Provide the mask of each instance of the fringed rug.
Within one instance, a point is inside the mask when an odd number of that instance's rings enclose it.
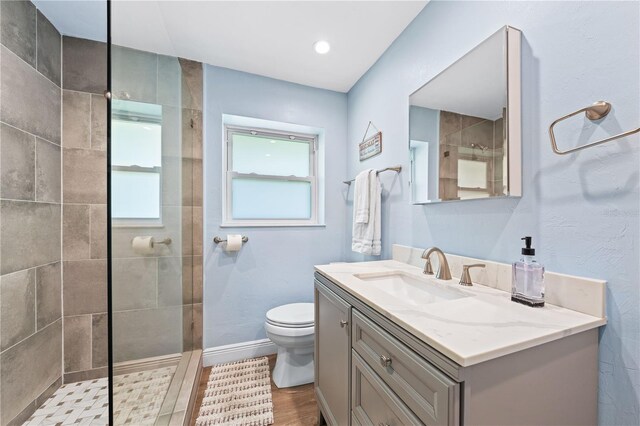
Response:
[[[222,425],[265,426],[273,423],[273,409],[268,358],[263,357],[213,366],[208,381],[197,420],[195,426]]]

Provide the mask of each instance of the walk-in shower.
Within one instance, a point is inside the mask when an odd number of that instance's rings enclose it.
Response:
[[[108,424],[181,424],[189,420],[193,393],[200,367],[202,335],[202,64],[169,55],[139,50],[131,25],[117,1],[0,1],[0,424]],[[153,3],[139,2],[138,7],[153,7]]]

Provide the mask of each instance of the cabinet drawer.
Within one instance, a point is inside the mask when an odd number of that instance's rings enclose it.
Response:
[[[381,379],[390,387],[421,421],[428,425],[452,425],[456,423],[458,418],[455,412],[458,407],[459,388],[458,384],[446,376],[397,339],[353,308],[352,313],[352,347]]]
[[[352,358],[352,425],[394,426],[417,425],[423,424],[398,398],[367,364],[354,352]]]

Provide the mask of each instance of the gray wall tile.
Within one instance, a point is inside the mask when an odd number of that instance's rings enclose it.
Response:
[[[0,256],[2,257],[1,272],[3,274],[50,263],[60,260],[60,246],[61,242],[60,233],[60,205],[2,200],[0,204],[0,214],[2,218],[0,229],[0,239],[2,243],[0,250]]]
[[[88,380],[92,380],[103,377],[107,377],[108,373],[108,367],[101,367],[99,368],[77,372],[65,373],[64,376],[64,383],[71,383]]]
[[[177,306],[158,309],[138,310],[119,312],[115,312],[113,316],[114,354],[114,361],[118,362],[182,352],[182,306]]]
[[[64,148],[85,148],[87,149],[91,147],[91,94],[67,90],[63,90],[63,132],[62,141]]]
[[[203,108],[203,72],[202,63],[180,58],[179,60],[182,71],[182,92],[183,108],[202,110]]]
[[[116,98],[121,99],[127,99],[144,102],[157,103],[157,98],[156,94],[157,84],[158,66],[157,55],[153,53],[136,50],[118,46],[112,46],[112,90]]]
[[[29,1],[20,0],[22,1],[2,1],[0,5],[0,42],[7,47],[30,65],[35,67],[36,59],[36,7]]]
[[[0,119],[4,122],[55,143],[60,144],[60,88],[28,65],[4,47],[0,47],[0,90],[2,94],[2,102],[0,106]]]
[[[91,225],[90,234],[91,258],[96,259],[102,259],[107,258],[107,206],[103,204],[104,205],[92,205],[90,213],[92,217],[90,221]]]
[[[59,203],[61,199],[61,147],[44,140],[37,138],[36,143],[36,201],[51,202]]]
[[[63,307],[65,316],[69,316],[96,313],[103,313],[107,311],[106,260],[83,260],[79,261],[65,261],[63,264]]]
[[[64,203],[77,203],[100,204],[105,203],[106,197],[106,153],[101,151],[78,149],[69,149],[65,148],[63,152],[63,183],[64,187],[63,196]]]
[[[61,318],[61,313],[62,309],[61,304],[62,278],[60,261],[55,263],[36,268],[36,299],[37,329],[39,330],[47,326],[53,322]]]
[[[180,106],[181,96],[180,97],[181,85],[181,68],[177,58],[163,55],[158,55],[158,70],[157,93],[157,103],[163,105]]]
[[[62,354],[62,334],[61,319],[32,336],[0,354],[0,385],[3,390],[0,394],[0,424],[6,424],[46,390],[61,376]]]
[[[60,34],[47,18],[38,10],[37,15],[37,70],[54,82],[57,86],[61,86],[61,38]]]
[[[91,95],[91,149],[106,150],[107,124],[107,102],[103,95]]]
[[[133,258],[129,259],[113,259],[112,293],[114,310],[119,311],[123,310],[153,308],[157,306],[157,281],[158,267],[156,258]]]
[[[0,124],[0,197],[10,199],[33,200],[35,195],[35,137],[19,130],[4,124]]]
[[[203,260],[202,256],[193,256],[193,303],[202,303],[203,299]]]
[[[188,300],[191,300],[190,286],[183,286],[183,279],[182,275],[184,270],[189,268],[182,266],[182,258],[178,257],[167,257],[163,258],[158,258],[158,306],[176,306],[183,304],[183,294],[186,289]],[[190,257],[185,259],[190,263]]]
[[[87,370],[91,368],[92,345],[91,339],[92,327],[92,320],[91,315],[81,315],[79,316],[65,317],[63,321],[64,327],[64,372],[70,372]]]
[[[0,351],[3,351],[13,345],[26,338],[35,332],[35,268],[22,271],[0,277]]]
[[[63,207],[63,260],[79,260],[91,258],[90,243],[90,205],[85,205],[65,204]]]
[[[108,339],[107,318],[107,314],[94,314],[92,317],[92,368],[97,368],[107,366],[108,362]]]
[[[106,90],[107,84],[107,51],[105,43],[65,36],[63,40],[63,88],[66,89],[101,94]]]

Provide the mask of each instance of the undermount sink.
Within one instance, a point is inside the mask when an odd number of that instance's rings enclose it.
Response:
[[[391,297],[401,299],[404,304],[415,305],[423,305],[450,300],[454,300],[473,296],[458,289],[446,287],[441,284],[436,284],[426,279],[421,279],[401,271],[388,271],[390,272],[368,273],[362,273],[354,274],[355,277],[368,283]]]

